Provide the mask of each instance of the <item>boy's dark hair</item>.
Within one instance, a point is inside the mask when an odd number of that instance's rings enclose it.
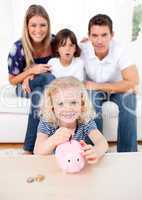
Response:
[[[96,15],[90,19],[88,26],[88,33],[90,34],[91,27],[94,25],[103,26],[108,26],[111,34],[113,33],[113,24],[111,18],[107,15],[103,14],[100,14]]]
[[[54,44],[54,55],[57,57],[59,57],[58,49],[60,46],[64,46],[65,45],[68,38],[71,40],[72,44],[74,44],[76,48],[76,50],[74,54],[75,57],[79,57],[81,53],[81,50],[77,43],[77,39],[75,35],[71,30],[67,29],[63,29],[61,30],[56,34]]]

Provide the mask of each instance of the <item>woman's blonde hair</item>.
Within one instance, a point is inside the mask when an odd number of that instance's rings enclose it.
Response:
[[[78,123],[86,123],[95,117],[95,113],[92,106],[88,96],[88,94],[82,82],[81,82],[77,79],[71,76],[67,76],[69,77],[64,77],[53,80],[48,86],[49,87],[45,88],[44,95],[42,100],[41,115],[42,116],[44,120],[48,121],[48,122],[53,124],[54,126],[58,126],[58,122],[54,113],[54,110],[52,102],[52,96],[57,92],[62,90],[63,89],[74,88],[78,89],[78,93],[82,94],[81,95],[81,106],[82,104],[81,114],[78,120]]]
[[[50,27],[50,20],[48,15],[45,9],[40,5],[38,5],[34,4],[29,7],[25,15],[24,22],[22,37],[22,43],[24,51],[26,62],[26,66],[28,67],[32,64],[34,63],[34,58],[33,60],[32,52],[34,52],[34,48],[33,48],[29,34],[28,28],[28,24],[30,19],[35,16],[40,16],[47,20],[48,28],[48,32],[46,37],[44,38],[43,43],[43,49],[48,47],[50,43],[51,36]]]

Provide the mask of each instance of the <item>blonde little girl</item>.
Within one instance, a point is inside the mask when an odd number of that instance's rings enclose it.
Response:
[[[73,77],[62,77],[64,78],[59,78],[52,81],[50,85],[45,90],[42,108],[42,116],[38,128],[37,138],[34,150],[35,154],[43,155],[47,155],[53,153],[53,152],[59,144],[63,143],[67,141],[71,138],[80,142],[84,151],[84,155],[88,163],[95,163],[104,155],[107,150],[108,146],[107,142],[103,135],[99,132],[96,126],[94,119],[94,113],[91,106],[88,96],[83,84],[77,79]],[[88,137],[92,140],[93,145],[88,144],[85,142]]]

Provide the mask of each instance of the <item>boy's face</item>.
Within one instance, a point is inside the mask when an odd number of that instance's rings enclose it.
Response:
[[[101,59],[105,57],[106,56],[107,56],[109,49],[109,45],[112,39],[113,35],[110,31],[109,27],[108,26],[104,26],[94,25],[90,28],[89,38],[92,43],[92,45],[93,45],[96,56]]]
[[[58,52],[60,56],[61,61],[65,62],[66,63],[70,63],[71,62],[76,50],[76,48],[75,44],[72,43],[70,39],[71,38],[67,38],[66,42],[62,46],[58,47]]]
[[[60,126],[67,126],[71,125],[71,126],[76,124],[76,120],[78,119],[81,114],[81,95],[80,90],[79,92],[77,88],[65,88],[61,90],[59,90],[52,95],[52,99],[54,112],[56,117],[59,122]]]

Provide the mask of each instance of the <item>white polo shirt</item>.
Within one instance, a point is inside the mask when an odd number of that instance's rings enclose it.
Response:
[[[81,57],[84,59],[85,63],[85,68],[88,78],[98,83],[114,82],[122,79],[121,71],[126,68],[132,64],[131,60],[126,54],[123,49],[116,41],[112,40],[109,47],[109,52],[107,56],[104,59],[100,60],[96,56],[94,52],[94,49],[90,41],[84,42],[86,43],[81,43],[80,48],[81,46],[82,52],[82,53]]]

